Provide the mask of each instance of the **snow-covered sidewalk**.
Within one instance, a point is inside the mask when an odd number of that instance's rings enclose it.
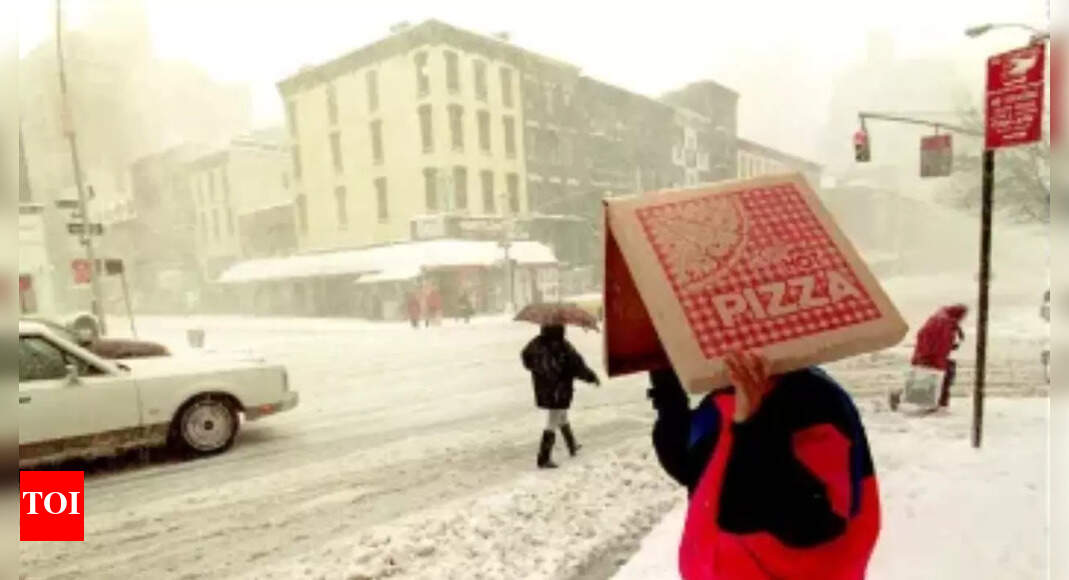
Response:
[[[879,541],[868,574],[874,580],[945,579],[958,578],[1004,580],[1044,578],[1047,564],[1047,434],[1049,402],[1046,398],[1024,399],[987,399],[984,445],[976,451],[969,444],[970,400],[958,400],[950,416],[914,418],[866,409],[865,419],[880,481],[883,522]],[[641,543],[641,548],[615,576],[616,580],[665,580],[677,578],[676,552],[687,505],[682,499]]]

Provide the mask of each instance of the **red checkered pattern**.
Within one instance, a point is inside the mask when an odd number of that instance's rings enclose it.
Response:
[[[731,207],[742,215],[740,232],[742,240],[733,251],[739,254],[726,259],[722,256],[709,257],[709,264],[722,266],[697,265],[678,272],[678,259],[668,253],[677,250],[683,242],[673,234],[682,229],[671,222],[680,212],[664,211],[668,206],[686,204],[689,217],[703,204],[679,202],[643,207],[637,215],[706,358],[718,358],[730,350],[756,348],[863,323],[880,318],[878,308],[794,185],[786,184],[712,195],[707,208]],[[719,295],[740,293],[747,288],[754,289],[763,307],[767,307],[770,293],[758,291],[761,286],[810,275],[815,279],[812,295],[818,298],[828,297],[828,281],[825,275],[830,269],[837,272],[860,293],[860,297],[848,295],[837,301],[777,316],[758,317],[749,308],[734,317],[732,325],[723,324],[712,299]],[[799,285],[787,284],[782,304],[796,305],[803,291]],[[722,196],[729,196],[734,206],[724,206]],[[687,217],[689,223],[702,218]]]

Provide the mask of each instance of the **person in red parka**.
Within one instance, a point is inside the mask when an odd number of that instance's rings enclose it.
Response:
[[[848,393],[823,370],[813,367],[771,376],[767,361],[757,353],[732,353],[726,359],[732,386],[711,392],[692,410],[676,373],[670,368],[651,372],[649,395],[658,414],[651,436],[659,463],[671,477],[688,489],[689,504],[679,551],[679,572],[683,580],[862,580],[879,534],[880,506],[876,473],[860,416]]]
[[[961,324],[969,309],[963,304],[955,304],[941,308],[927,320],[918,332],[911,365],[944,371],[944,377],[939,396],[939,406],[945,408],[949,405],[950,388],[956,375],[956,362],[950,358],[952,351],[957,349],[964,338],[964,333]]]
[[[414,289],[406,295],[406,308],[408,317],[413,328],[418,329],[421,315],[421,302],[418,294]]]
[[[426,301],[426,307],[428,311],[430,323],[435,326],[440,325],[441,321],[443,304],[441,295],[436,286],[431,285],[428,291]]]

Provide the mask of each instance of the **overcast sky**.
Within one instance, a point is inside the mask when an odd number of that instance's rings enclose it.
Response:
[[[1045,28],[1048,0],[740,0],[662,0],[632,3],[585,0],[537,0],[528,2],[313,0],[147,0],[154,45],[159,57],[189,60],[220,79],[252,83],[254,114],[257,124],[281,123],[282,111],[274,83],[306,64],[315,64],[383,37],[393,23],[405,20],[415,23],[433,17],[477,32],[509,31],[514,44],[579,65],[588,75],[652,96],[700,78],[711,78],[740,92],[740,135],[795,153],[818,158],[819,134],[825,122],[833,82],[850,64],[863,58],[868,31],[879,28],[893,34],[897,56],[953,59],[980,89],[985,55],[1026,42],[1024,32],[1001,31],[973,41],[961,33],[968,26],[985,22],[1022,22]],[[20,44],[24,50],[40,41],[53,25],[53,0],[25,1],[20,12]],[[68,19],[76,27],[78,2],[101,0],[65,0],[73,13]]]

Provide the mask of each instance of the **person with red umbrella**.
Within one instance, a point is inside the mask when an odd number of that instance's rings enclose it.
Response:
[[[564,325],[551,322],[542,326],[540,334],[529,342],[523,350],[521,356],[524,367],[531,373],[536,406],[547,411],[547,422],[543,431],[537,457],[537,468],[557,468],[551,457],[556,438],[555,431],[560,430],[571,456],[575,456],[580,448],[569,423],[567,412],[574,396],[574,379],[600,386],[600,381],[596,374],[589,368],[582,357],[566,339]]]

